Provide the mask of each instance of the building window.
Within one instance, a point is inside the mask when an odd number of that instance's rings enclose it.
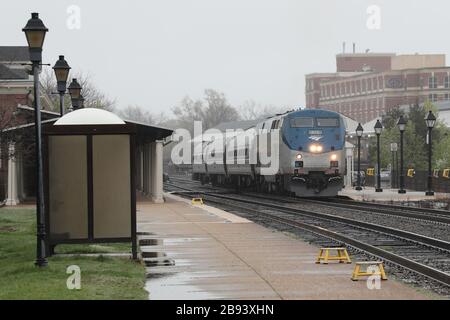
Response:
[[[444,79],[444,87],[446,88],[450,88],[450,77],[448,76],[447,75]]]
[[[448,93],[447,92],[444,96],[444,100],[448,101],[449,99],[450,101],[450,94]]]
[[[437,100],[437,94],[429,94],[428,99],[428,100],[432,102],[436,102]]]
[[[434,77],[430,77],[429,80],[429,88],[437,88],[437,78],[433,76]]]

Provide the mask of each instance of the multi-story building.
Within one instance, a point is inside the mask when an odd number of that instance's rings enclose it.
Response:
[[[336,56],[337,73],[314,73],[306,75],[306,85],[305,92],[307,108],[321,108],[339,112],[362,123],[367,122],[385,113],[390,109],[399,105],[421,103],[428,100],[433,101],[450,100],[450,67],[446,67],[445,54],[430,54],[398,55],[391,53],[355,53],[347,54],[343,53]]]

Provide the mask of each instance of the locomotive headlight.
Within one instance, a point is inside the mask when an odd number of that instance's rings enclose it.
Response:
[[[323,151],[323,147],[321,145],[313,144],[311,146],[310,144],[309,150],[310,152],[315,153],[319,153]]]
[[[336,161],[337,159],[337,155],[336,154],[332,154],[330,158],[331,161]]]
[[[301,154],[297,154],[296,157],[297,160],[301,160],[302,159],[302,155]]]

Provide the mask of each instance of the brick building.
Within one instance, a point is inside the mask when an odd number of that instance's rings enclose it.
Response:
[[[34,122],[33,93],[33,78],[30,74],[31,68],[28,64],[30,63],[28,47],[4,46],[0,46],[0,155],[0,204],[8,195],[7,181],[12,178],[8,168],[13,165],[17,170],[17,176],[13,177],[18,189],[17,199],[12,199],[12,202],[22,201],[34,196],[35,191],[34,178],[34,163],[27,163],[24,159],[24,154],[19,149],[12,152],[5,142],[5,133],[13,128],[28,127],[31,129]],[[41,99],[44,110],[42,110],[42,119],[44,120],[55,118],[60,115],[47,110],[52,107],[50,98],[44,93],[42,93]],[[10,154],[14,154],[14,157],[9,157]]]
[[[434,101],[450,100],[450,67],[446,67],[445,54],[430,54],[398,55],[391,53],[355,53],[347,54],[343,53],[336,56],[336,63],[337,69],[335,73],[314,73],[306,75],[306,85],[305,92],[307,108],[321,108],[339,112],[362,123],[367,122],[385,113],[391,108],[406,104],[422,103],[427,100]]]

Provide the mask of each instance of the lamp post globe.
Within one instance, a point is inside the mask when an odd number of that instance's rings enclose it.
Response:
[[[59,58],[55,64],[53,68],[57,81],[57,90],[60,96],[60,115],[63,116],[64,114],[64,96],[66,91],[68,75],[71,68],[68,64],[63,55],[60,55]]]
[[[426,196],[434,196],[434,193],[432,189],[432,182],[433,178],[432,173],[432,130],[434,127],[436,123],[436,118],[432,111],[430,110],[425,118],[425,120],[428,130],[427,143],[428,141],[428,184],[426,193]]]
[[[404,132],[406,128],[407,121],[403,115],[401,115],[397,123],[397,125],[399,129],[400,132]]]
[[[383,128],[382,123],[378,119],[374,127],[374,130],[376,134],[377,138],[377,185],[375,191],[377,192],[381,192],[383,191],[381,187],[381,170],[380,151],[380,136],[383,130]]]
[[[404,131],[406,130],[407,120],[401,115],[397,123],[400,133],[400,187],[398,191],[399,194],[404,194],[407,192],[404,188],[404,175],[403,146],[403,139]]]
[[[432,111],[430,110],[425,118],[425,120],[426,124],[429,129],[433,129],[436,123],[436,118]]]
[[[45,38],[45,36],[48,31],[41,19],[39,17],[39,13],[32,13],[31,16],[26,25],[22,30],[25,33],[30,53],[30,61],[34,63],[36,62],[39,63],[42,61],[42,49]]]
[[[76,78],[73,78],[68,88],[69,94],[70,92],[72,102],[73,110],[76,110],[80,108],[80,100],[81,92],[82,88],[80,84],[78,83]]]
[[[355,189],[355,190],[360,191],[362,190],[361,183],[361,178],[360,163],[361,143],[361,139],[364,130],[361,124],[362,123],[359,123],[356,129],[357,141],[357,148],[358,152],[357,163],[357,185]]]

